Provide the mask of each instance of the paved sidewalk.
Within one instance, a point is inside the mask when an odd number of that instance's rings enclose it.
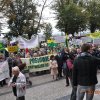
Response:
[[[65,87],[65,79],[62,79],[58,81],[52,81],[52,77],[51,76],[47,74],[47,75],[38,76],[36,77],[32,77],[31,79],[33,82],[33,86],[27,89],[26,98],[26,100],[69,100],[71,92],[71,86],[67,87]],[[11,88],[9,88],[6,86],[2,88],[0,88],[0,100],[15,100],[15,98],[12,93],[11,90]],[[96,93],[93,100],[100,100],[100,93],[98,93],[100,92]],[[98,75],[99,81],[99,83],[96,88],[98,89],[95,89],[100,91],[100,74]]]

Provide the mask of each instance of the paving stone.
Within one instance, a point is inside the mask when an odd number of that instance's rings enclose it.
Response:
[[[51,76],[48,74],[46,75],[39,76],[35,77],[32,77],[31,79],[33,83],[33,86],[27,89],[26,98],[26,100],[69,100],[70,98],[71,90],[71,86],[67,87],[65,87],[65,79],[62,79],[58,81],[53,81]],[[15,100],[15,96],[14,98],[12,91],[11,93],[11,88],[9,88],[6,86],[2,88],[0,88],[0,100]],[[100,100],[100,94],[96,94],[95,93],[94,98],[93,100]],[[100,90],[100,75],[99,73],[98,78],[99,82],[96,88],[98,90]],[[83,99],[85,100],[85,98]]]

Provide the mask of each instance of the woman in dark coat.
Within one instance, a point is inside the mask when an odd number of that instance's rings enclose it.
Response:
[[[70,57],[69,51],[68,48],[64,48],[64,52],[63,50],[62,55],[63,67],[63,73],[66,78],[66,86],[69,86],[69,77],[68,79],[69,75],[69,70],[66,63],[67,59],[71,58]]]

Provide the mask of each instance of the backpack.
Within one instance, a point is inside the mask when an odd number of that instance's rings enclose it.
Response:
[[[73,68],[73,64],[71,59],[68,59],[67,61],[67,65],[69,70]]]

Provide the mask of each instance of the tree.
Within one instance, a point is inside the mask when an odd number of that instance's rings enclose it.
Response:
[[[100,29],[100,0],[75,0],[78,1],[77,4],[82,7],[85,8],[83,9],[89,13],[89,20],[88,18],[89,22],[88,25],[88,29],[90,29],[91,33],[93,33],[98,29]]]
[[[23,35],[27,35],[29,39],[30,39],[33,34],[35,34],[36,28],[36,26],[38,14],[36,10],[35,4],[31,1],[33,0],[15,0],[14,2],[10,2],[9,7],[6,13],[6,15],[9,19],[8,23],[9,25],[10,30],[11,30],[9,34],[8,35],[12,36],[16,36],[16,37],[20,35],[22,36]]]
[[[0,0],[0,11],[1,11],[5,8],[3,7],[8,7],[12,0]]]
[[[94,1],[95,0],[88,2],[87,6],[86,4],[86,9],[89,13],[90,14],[89,21],[89,28],[91,32],[92,33],[93,33],[98,29],[100,29],[100,2]]]
[[[46,0],[43,1],[43,5],[40,5],[39,4],[38,0],[36,3],[35,0],[34,1],[34,2],[33,4],[33,0],[13,0],[15,1],[11,0],[2,0],[0,3],[1,4],[0,9],[0,11],[4,12],[3,11],[5,10],[7,14],[5,15],[8,16],[9,20],[8,22],[9,26],[9,27],[11,30],[11,32],[7,35],[10,36],[17,36],[22,35],[27,36],[27,34],[29,39],[30,39],[32,35],[37,34],[38,34],[38,33],[40,29],[41,28],[43,27],[43,23],[41,23],[43,11],[44,11],[45,7],[47,7],[46,2],[48,1]],[[42,8],[40,13],[41,14],[37,13],[36,7],[37,9],[37,5],[42,6],[40,7]]]
[[[49,40],[52,35],[52,27],[50,23],[46,24],[45,23],[44,34],[47,42],[48,39]]]
[[[66,33],[74,35],[75,31],[77,33],[86,29],[88,20],[88,14],[85,10],[83,13],[83,8],[79,6],[76,5],[76,4],[69,0],[62,0],[64,1],[60,0],[60,1],[57,0],[55,7],[54,5],[54,9],[55,9],[57,13],[56,12],[58,22],[56,27],[61,31],[62,31]],[[68,2],[69,1],[71,2]]]

